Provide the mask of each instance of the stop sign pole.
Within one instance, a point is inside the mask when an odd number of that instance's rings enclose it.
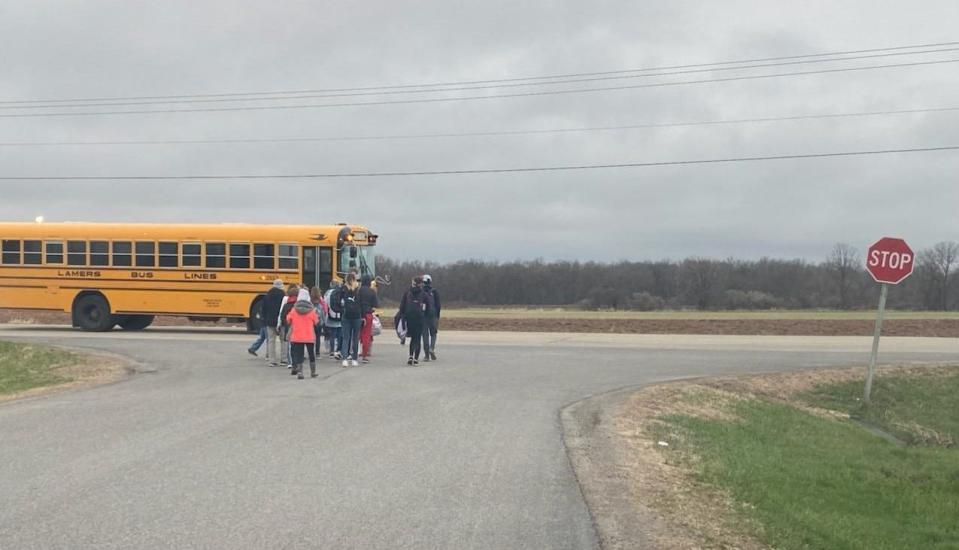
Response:
[[[868,250],[866,263],[868,271],[875,281],[879,283],[881,287],[870,362],[864,392],[864,402],[868,404],[871,399],[871,391],[874,378],[884,312],[889,285],[898,284],[912,274],[914,266],[914,256],[913,252],[903,239],[898,238],[884,237],[872,245]]]

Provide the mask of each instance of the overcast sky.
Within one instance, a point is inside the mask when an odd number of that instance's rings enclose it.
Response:
[[[508,0],[408,2],[65,1],[0,1],[0,101],[268,92],[504,79],[680,65],[958,41],[959,1],[623,1],[541,2]],[[399,258],[448,261],[462,258],[517,259],[643,260],[692,256],[823,260],[835,242],[849,242],[862,251],[882,235],[901,236],[918,248],[958,238],[959,150],[892,155],[574,171],[345,179],[182,181],[0,181],[0,220],[111,221],[299,223],[351,222],[367,225],[381,235],[380,253]],[[0,176],[72,176],[343,173],[452,170],[648,162],[959,145],[959,111],[722,125],[416,139],[141,145],[23,146],[23,142],[246,139],[382,136],[561,129],[856,112],[959,107],[959,62],[873,70],[595,92],[458,101],[316,108],[54,117],[0,117]],[[366,102],[618,86],[959,58],[959,50],[828,63],[443,93],[107,107],[19,109],[0,103],[0,115],[46,112],[175,109]]]

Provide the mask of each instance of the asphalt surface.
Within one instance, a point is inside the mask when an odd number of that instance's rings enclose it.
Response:
[[[559,412],[565,406],[601,392],[684,377],[862,364],[869,360],[870,338],[728,337],[467,333],[440,333],[439,361],[416,368],[405,367],[405,352],[392,337],[380,337],[372,365],[344,370],[331,360],[321,360],[319,379],[298,381],[282,368],[269,368],[244,352],[252,337],[227,330],[150,329],[141,333],[91,334],[43,327],[0,326],[0,339],[50,343],[115,352],[136,360],[138,373],[121,382],[95,388],[0,404],[0,545],[1,549],[58,548],[352,548],[549,549],[598,547],[596,531],[564,448]],[[882,363],[959,360],[959,340],[888,338],[882,344]]]

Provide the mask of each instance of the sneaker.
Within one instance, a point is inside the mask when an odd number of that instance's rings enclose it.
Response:
[[[288,369],[292,369],[293,367],[293,365],[291,364],[287,364],[286,367]]]
[[[301,371],[299,374],[298,372],[297,378],[300,380],[304,380],[305,378],[304,374]]]
[[[364,364],[368,364],[370,362],[368,358],[367,357],[363,357],[361,360],[362,363]]]
[[[436,361],[437,359],[435,352],[431,351],[430,350],[429,355],[433,361]]]
[[[354,359],[354,360],[351,361],[351,366],[356,367],[360,366],[358,361]]]
[[[342,354],[338,351],[334,353],[334,359],[338,360],[342,359]]]
[[[414,358],[410,357],[407,362],[407,365],[412,366],[413,364],[413,359]]]
[[[429,353],[428,352],[424,354],[424,362],[428,362],[431,360],[430,357]]]
[[[416,359],[413,360],[413,365],[418,365],[419,363],[420,362]]]
[[[350,362],[347,360],[343,360],[342,365],[342,367],[346,368],[350,366]]]
[[[276,363],[271,363],[267,366],[272,367],[277,367],[280,366]]]
[[[317,373],[313,372],[312,374],[311,372],[311,378],[315,378],[319,376]]]
[[[252,349],[248,349],[248,353],[253,356],[256,357],[258,356],[256,352]]]

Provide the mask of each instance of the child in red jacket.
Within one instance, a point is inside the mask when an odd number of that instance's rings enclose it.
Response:
[[[292,309],[286,316],[286,320],[289,324],[290,341],[292,345],[293,368],[290,374],[296,374],[299,379],[304,379],[303,367],[304,357],[304,351],[308,352],[310,361],[311,377],[316,377],[316,359],[314,346],[316,341],[315,327],[319,322],[319,318],[311,301],[310,294],[306,289],[300,289],[296,301]]]

